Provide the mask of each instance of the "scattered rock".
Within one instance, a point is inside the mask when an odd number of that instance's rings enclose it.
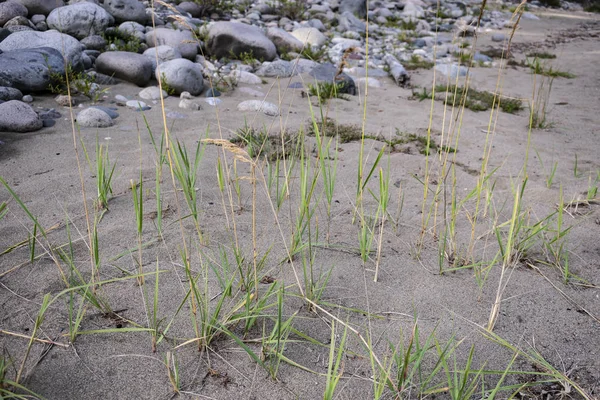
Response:
[[[19,133],[35,131],[41,129],[43,125],[42,121],[32,107],[25,103],[17,100],[11,100],[0,104],[0,131],[9,132],[19,132]]]
[[[157,80],[161,80],[163,85],[165,85],[172,89],[175,93],[180,93],[183,91],[187,91],[195,96],[201,94],[204,87],[202,68],[200,65],[185,59],[178,59],[167,61],[161,64],[159,69],[157,69],[155,74]]]
[[[224,22],[217,22],[210,26],[207,47],[210,54],[217,58],[234,56],[238,57],[243,53],[251,54],[255,58],[259,60],[270,61],[274,59],[277,55],[277,51],[275,46],[259,28],[253,26],[240,23]]]
[[[247,100],[238,104],[237,109],[238,111],[247,112],[258,112],[262,111],[265,114],[269,116],[279,116],[279,111],[278,107],[274,104],[267,102],[259,100]]]
[[[76,118],[77,124],[81,127],[104,128],[109,127],[114,125],[113,119],[104,111],[98,108],[94,107],[90,107],[79,112]]]
[[[135,53],[120,51],[102,53],[96,60],[96,68],[98,72],[115,77],[135,84],[139,86],[144,86],[149,82],[152,76],[153,66],[149,58],[143,55]]]

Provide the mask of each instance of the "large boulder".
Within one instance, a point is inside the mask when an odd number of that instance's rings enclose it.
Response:
[[[5,52],[0,54],[0,86],[12,87],[25,92],[34,92],[47,90],[51,82],[51,73],[62,74],[63,76],[65,72],[64,65],[64,59],[58,50],[52,48],[45,47],[41,48],[16,50]]]
[[[240,23],[224,22],[216,22],[210,27],[207,46],[210,53],[217,58],[234,56],[237,57],[244,53],[251,53],[254,58],[264,61],[272,61],[277,55],[277,51],[275,46],[271,40],[257,27]]]
[[[32,107],[27,104],[17,100],[12,100],[4,103],[0,104],[0,132],[29,132],[39,130],[44,126],[42,121]]]
[[[163,63],[158,66],[155,73],[156,79],[161,81],[164,88],[168,87],[178,94],[182,92],[186,91],[195,96],[202,93],[204,86],[202,70],[201,66],[186,59],[175,59]]]
[[[120,51],[102,53],[96,60],[96,68],[97,72],[130,82],[140,86],[146,85],[151,80],[153,69],[153,65],[149,58],[143,55],[135,53]]]
[[[133,21],[144,25],[148,19],[144,5],[139,0],[104,0],[104,8],[114,17],[117,22],[124,22]]]
[[[197,40],[190,31],[175,30],[166,28],[158,28],[147,32],[145,34],[147,46],[153,47],[163,45],[167,45],[178,49],[182,57],[192,60],[194,59],[198,53],[198,45]]]
[[[13,0],[20,3],[25,6],[28,10],[28,15],[30,16],[40,14],[47,16],[50,12],[56,8],[64,6],[65,4],[63,0]]]
[[[29,31],[17,32],[10,35],[0,43],[0,51],[7,52],[13,50],[46,47],[54,48],[62,54],[69,65],[76,70],[83,70],[83,63],[82,54],[85,47],[77,40],[69,35],[63,34],[54,30],[43,32]]]
[[[103,33],[108,26],[114,24],[114,20],[112,16],[101,7],[95,4],[87,2],[82,2],[57,8],[52,11],[48,16],[46,22],[49,27],[70,35],[80,39],[84,38],[91,35]]]
[[[24,17],[28,15],[28,9],[20,3],[13,1],[8,1],[0,4],[0,27],[7,23],[7,22],[15,17],[20,16]]]

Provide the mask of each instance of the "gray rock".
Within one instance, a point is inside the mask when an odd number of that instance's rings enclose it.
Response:
[[[185,59],[175,59],[160,64],[155,73],[156,79],[162,81],[163,85],[167,85],[177,93],[187,91],[196,96],[202,93],[204,86],[202,71],[202,67],[200,65]]]
[[[204,96],[207,97],[217,97],[221,96],[221,92],[215,88],[209,88],[204,92]]]
[[[5,86],[12,87],[26,92],[47,90],[51,82],[50,71],[60,74],[64,74],[64,60],[61,54],[55,49],[46,47],[42,48],[8,51],[0,54],[0,81],[0,85]]]
[[[158,64],[175,59],[182,58],[181,52],[177,48],[165,45],[161,45],[159,46],[150,48],[144,51],[143,55],[147,57],[152,62],[153,68],[153,72],[156,68],[158,58]]]
[[[202,16],[202,9],[197,3],[190,1],[185,1],[178,4],[177,8],[182,11],[185,12],[189,13],[192,17],[197,18],[203,17]]]
[[[135,53],[118,51],[102,53],[96,60],[96,70],[101,73],[115,77],[135,84],[142,87],[148,83],[152,76],[153,65],[149,58],[143,55]]]
[[[131,21],[143,24],[147,22],[148,18],[146,13],[146,9],[143,4],[143,3],[137,0],[104,0],[104,7],[114,18],[118,23],[122,22]]]
[[[6,29],[0,28],[0,42],[1,42],[8,37],[11,33],[8,29]]]
[[[308,21],[309,26],[317,29],[322,32],[326,30],[326,28],[322,21],[318,19],[314,18]]]
[[[56,123],[57,122],[53,119],[41,119],[43,127],[53,127]]]
[[[94,107],[90,107],[79,112],[76,118],[77,124],[81,127],[106,128],[114,125],[113,120],[109,114],[102,110],[98,108]]]
[[[57,8],[50,12],[47,18],[47,25],[51,28],[75,37],[81,39],[91,35],[103,33],[108,26],[114,24],[114,20],[112,16],[101,7],[95,4],[87,2],[83,2]]]
[[[146,88],[139,92],[139,97],[145,100],[159,100],[161,97],[161,91],[159,87],[157,86],[152,86]],[[166,91],[162,90],[162,97],[165,98],[169,97],[168,93]]]
[[[450,64],[439,64],[435,66],[436,70],[444,75],[448,78],[452,80],[458,77],[463,77],[467,75],[468,69],[467,67],[459,65],[455,63]]]
[[[383,59],[389,68],[390,74],[393,78],[397,85],[405,86],[409,83],[410,77],[408,73],[404,67],[394,56],[390,54],[386,54]]]
[[[256,75],[260,76],[269,77],[277,77],[284,78],[293,76],[298,74],[294,67],[294,64],[288,61],[282,60],[275,60],[277,61],[263,63],[260,68],[256,71]]]
[[[500,33],[495,33],[497,34],[493,34],[491,39],[492,39],[493,42],[502,42],[506,40],[506,36],[504,34]]]
[[[424,8],[419,5],[411,2],[408,2],[404,7],[403,11],[402,11],[401,15],[409,19],[416,19],[423,18],[425,14]]]
[[[367,10],[366,4],[366,0],[341,0],[338,12],[341,14],[345,12],[349,12],[354,15],[360,18],[365,18]]]
[[[66,107],[70,106],[75,105],[75,101],[71,96],[67,95],[57,95],[55,98],[56,103],[61,106]]]
[[[251,53],[257,60],[272,61],[277,55],[277,51],[275,46],[271,40],[258,28],[254,26],[239,23],[225,22],[216,22],[209,28],[209,36],[207,46],[210,53],[217,58],[234,56],[238,56],[242,53]]]
[[[85,49],[103,51],[107,44],[107,42],[102,36],[98,35],[92,35],[85,38],[80,41],[85,47]]]
[[[5,52],[13,50],[24,49],[30,49],[44,47],[48,47],[56,49],[59,53],[63,54],[66,60],[75,70],[79,70],[83,69],[83,63],[82,54],[84,47],[78,40],[68,35],[53,30],[41,32],[30,31],[13,33],[0,43],[0,50]]]
[[[246,84],[257,85],[262,83],[262,79],[254,74],[246,71],[239,70],[235,70],[230,73],[230,77],[231,77],[238,83],[242,83]]]
[[[140,33],[144,34],[146,30],[144,26],[139,23],[131,21],[121,23],[118,27],[119,32],[124,32],[135,35],[135,34]],[[140,39],[143,41],[145,40],[145,35],[141,35],[144,37]]]
[[[338,19],[339,23],[338,29],[343,32],[348,31],[352,31],[362,33],[366,33],[366,24],[362,21],[349,12],[345,12],[340,15]]]
[[[192,100],[186,99],[182,99],[179,103],[179,108],[186,109],[194,111],[197,111],[202,109],[202,105],[199,103]]]
[[[151,109],[152,108],[145,103],[145,102],[138,100],[129,100],[124,104],[128,107],[136,111],[146,111]]]
[[[298,52],[303,49],[303,43],[291,34],[280,28],[272,27],[267,29],[266,35],[274,44],[279,54],[287,53],[291,51]]]
[[[59,7],[61,7],[65,4],[63,0],[13,0],[20,3],[25,6],[28,10],[28,15],[41,14],[46,16],[53,10]]]
[[[162,45],[167,45],[178,49],[183,57],[192,60],[195,58],[198,53],[198,47],[197,40],[190,31],[185,31],[162,28],[158,28],[145,33],[146,41],[149,47],[154,47]]]
[[[337,74],[338,68],[334,65],[330,63],[324,63],[315,67],[309,74],[311,76],[320,81],[330,82],[334,83],[334,81],[340,85],[339,92],[341,93],[345,93],[353,95],[356,95],[356,87],[353,79],[348,75],[344,73]]]
[[[20,100],[26,103],[32,103],[34,99],[33,98],[31,95],[26,95]]]
[[[261,112],[261,111],[265,114],[269,116],[279,116],[279,111],[278,107],[274,104],[267,102],[259,100],[247,100],[237,105],[237,110],[243,112]]]
[[[16,16],[8,21],[4,24],[4,28],[8,29],[12,31],[11,27],[26,27],[32,30],[36,30],[36,27],[30,20],[23,16]]]
[[[44,126],[42,121],[32,107],[27,104],[17,100],[11,100],[0,104],[0,131],[9,132],[29,132],[39,130]]]
[[[45,22],[46,20],[46,16],[42,14],[36,14],[32,16],[31,17],[30,19],[33,24],[37,24],[41,22]]]
[[[492,62],[493,60],[492,58],[479,52],[476,52],[473,56],[473,60],[476,62]]]
[[[0,86],[0,101],[4,101],[17,100],[21,99],[23,96],[22,92],[16,88]]]
[[[326,43],[327,39],[318,29],[311,27],[302,27],[294,30],[291,34],[304,44],[306,44],[313,46],[320,47]]]
[[[10,20],[18,16],[26,17],[28,15],[28,11],[26,7],[20,3],[13,1],[8,1],[0,4],[0,26],[4,25]]]
[[[108,114],[112,119],[116,119],[119,115],[117,111],[117,108],[112,107],[96,106],[91,106],[91,108],[95,108],[100,110]]]

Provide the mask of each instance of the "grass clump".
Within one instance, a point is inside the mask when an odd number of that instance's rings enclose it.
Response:
[[[407,70],[426,69],[432,69],[435,64],[432,62],[424,59],[419,56],[420,55],[413,54],[408,62],[404,63],[403,65]]]
[[[328,100],[332,98],[338,98],[346,100],[350,100],[347,96],[343,94],[346,84],[341,82],[319,82],[315,84],[310,84],[308,87],[308,95],[318,97],[319,103],[324,103]]]
[[[534,74],[546,76],[551,77],[560,77],[570,79],[577,77],[575,75],[568,72],[555,69],[551,66],[547,66],[542,63],[539,58],[534,58],[536,59],[526,61],[526,64]]]
[[[522,100],[514,99],[498,96],[493,93],[485,91],[481,91],[471,88],[466,91],[465,88],[453,85],[448,86],[442,85],[436,85],[436,92],[441,93],[446,93],[445,100],[447,105],[456,106],[460,106],[464,103],[465,107],[473,111],[485,111],[498,105],[502,111],[509,113],[515,113],[522,109]]]
[[[269,134],[266,128],[257,129],[246,124],[236,132],[236,137],[230,139],[230,142],[245,148],[248,155],[252,158],[263,158],[272,161],[286,159],[299,156],[300,150],[298,144],[300,135],[292,135],[286,132],[282,136]]]
[[[411,19],[407,20],[402,20],[400,23],[400,27],[402,30],[415,31],[417,27],[417,21],[413,20],[414,19]]]
[[[544,59],[556,59],[556,55],[548,52],[543,51],[537,52],[539,51],[535,51],[527,54],[527,57],[533,58]]]
[[[306,0],[301,0],[297,1],[291,0],[280,0],[267,3],[282,17],[286,17],[292,20],[298,20],[302,19],[302,15],[306,12],[307,8]]]
[[[326,118],[323,120],[316,122],[317,127],[314,126],[313,121],[309,121],[307,135],[310,136],[316,136],[317,130],[320,135],[324,137],[338,137],[340,144],[348,143],[362,140],[363,136],[363,132],[361,127],[357,125],[347,124],[341,124],[330,118]],[[378,138],[372,135],[365,135],[365,138],[376,139]]]
[[[55,94],[66,95],[77,93],[79,93],[89,98],[94,102],[96,102],[102,94],[106,92],[106,89],[101,89],[99,85],[95,82],[95,76],[89,74],[84,71],[76,71],[71,64],[67,64],[65,70],[64,74],[54,70],[53,70],[48,63],[48,68],[50,80],[48,87],[49,91]]]
[[[140,53],[143,49],[140,39],[131,33],[127,31],[116,29],[107,29],[103,36],[107,43],[107,51],[123,51],[136,53]]]

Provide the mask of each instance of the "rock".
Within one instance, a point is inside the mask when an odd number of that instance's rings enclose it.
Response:
[[[366,24],[362,21],[349,12],[344,12],[338,18],[339,22],[338,29],[343,32],[350,31],[361,33],[366,33]]]
[[[48,47],[56,49],[59,53],[64,54],[65,59],[72,67],[76,71],[83,69],[83,63],[82,54],[84,47],[78,40],[70,36],[54,30],[43,32],[30,31],[13,33],[0,43],[0,50],[4,52],[20,49],[30,49],[44,47]]]
[[[238,70],[233,70],[229,76],[234,79],[238,83],[242,83],[246,84],[257,85],[262,83],[262,79],[254,74],[246,71]]]
[[[339,84],[339,92],[354,95],[356,95],[356,87],[353,79],[348,75],[344,73],[337,74],[338,68],[334,65],[330,63],[324,63],[315,67],[309,74],[311,76],[320,81],[331,82],[333,83],[334,81]]]
[[[65,4],[63,0],[13,0],[20,3],[25,6],[28,10],[28,15],[41,14],[46,16],[53,10],[59,7],[61,7]]]
[[[493,42],[502,42],[506,40],[506,36],[504,34],[500,33],[495,33],[497,34],[493,34],[491,39],[492,39]]]
[[[125,97],[125,96],[118,94],[115,97],[115,101],[119,102],[120,103],[124,104],[128,101],[130,100]]]
[[[59,74],[64,74],[64,60],[61,54],[57,50],[47,47],[45,48],[28,49],[9,51],[0,54],[0,85],[5,86],[12,87],[26,92],[47,90],[51,82],[50,71]]]
[[[247,100],[237,105],[237,110],[243,112],[257,112],[261,111],[265,114],[269,116],[279,116],[279,111],[278,107],[274,104],[267,102],[259,100]]]
[[[301,42],[304,44],[306,43],[309,45],[319,47],[323,46],[326,43],[327,39],[318,29],[310,27],[303,28],[299,28],[290,33]]]
[[[131,21],[143,24],[147,22],[148,18],[146,13],[146,9],[143,4],[143,3],[137,0],[104,0],[104,7],[114,18],[118,23]]]
[[[0,101],[4,101],[17,100],[22,99],[23,95],[21,91],[17,89],[12,87],[8,87],[0,86]]]
[[[360,18],[366,18],[367,9],[366,0],[341,0],[338,12],[341,14],[345,12],[349,12],[354,15]]]
[[[42,14],[36,14],[32,16],[31,17],[30,19],[33,24],[37,24],[41,22],[45,22],[46,20],[46,16]]]
[[[102,36],[98,35],[91,35],[81,40],[80,42],[84,45],[86,49],[92,50],[103,51],[107,44],[107,42]]]
[[[204,87],[202,68],[200,65],[185,59],[177,59],[164,62],[157,69],[155,74],[157,80],[162,80],[163,88],[166,84],[176,93],[180,93],[184,91],[188,91],[195,96],[201,94]]]
[[[217,98],[213,97],[209,97],[211,98],[205,98],[204,101],[208,104],[212,106],[218,106],[221,102],[221,100]]]
[[[266,95],[262,92],[248,87],[241,87],[237,89],[238,91],[249,95],[253,97],[264,98],[265,96]]]
[[[259,60],[270,61],[274,59],[277,55],[277,51],[275,46],[271,40],[257,27],[240,23],[224,22],[216,22],[210,27],[207,46],[209,53],[218,58],[235,56],[238,57],[243,53],[251,53],[253,57]]]
[[[304,46],[302,42],[292,35],[284,30],[276,27],[272,27],[267,29],[267,36],[274,44],[279,54],[287,53],[292,51],[294,52],[298,52],[302,50]]]
[[[204,96],[207,97],[217,97],[221,96],[221,92],[218,90],[214,88],[209,88],[204,92]]]
[[[8,29],[6,29],[0,28],[0,42],[1,42],[8,37],[11,33]]]
[[[56,103],[61,106],[66,107],[75,105],[75,101],[74,100],[71,96],[65,95],[59,95],[55,97],[55,99]]]
[[[450,64],[439,64],[435,66],[436,70],[444,75],[449,79],[454,80],[458,77],[462,77],[466,76],[468,71],[467,67],[459,65],[455,63]]]
[[[119,115],[117,111],[117,108],[112,107],[108,107],[100,106],[94,105],[96,106],[92,106],[89,108],[95,108],[100,110],[108,114],[111,118],[112,119],[116,119]]]
[[[91,35],[103,33],[107,27],[114,23],[112,16],[101,7],[95,4],[87,2],[83,2],[57,8],[52,11],[48,16],[46,21],[49,27],[77,38],[82,39]]]
[[[162,28],[159,28],[145,33],[146,41],[149,47],[154,47],[162,45],[167,45],[178,49],[182,57],[192,60],[194,59],[198,53],[198,47],[197,40],[190,31],[185,31]]]
[[[492,58],[479,52],[475,52],[475,53],[473,56],[473,61],[478,62],[492,62],[493,60]]]
[[[161,97],[161,91],[159,87],[157,86],[152,86],[146,88],[139,92],[140,99],[141,98],[145,100],[159,100]],[[166,91],[162,90],[162,97],[165,98],[169,97],[168,93]]]
[[[29,132],[41,129],[44,124],[32,107],[27,104],[17,100],[11,100],[0,104],[0,131],[7,132]]]
[[[53,127],[56,123],[57,122],[53,119],[42,119],[42,123],[43,127]]]
[[[34,100],[32,96],[30,95],[26,95],[22,97],[21,101],[25,102],[26,103],[32,103]]]
[[[114,125],[113,119],[104,111],[95,107],[90,107],[79,112],[76,118],[77,124],[81,127],[104,128]]]
[[[404,8],[401,14],[402,16],[407,18],[410,20],[419,19],[424,17],[425,16],[425,12],[423,8],[419,5],[412,2],[408,2],[404,7]]]
[[[150,48],[144,51],[143,55],[147,57],[151,61],[153,68],[153,74],[155,70],[158,58],[158,64],[175,59],[182,58],[181,52],[176,48],[170,46],[164,45],[159,46]]]
[[[382,86],[381,82],[378,80],[374,78],[370,77],[364,77],[363,78],[359,78],[356,82],[359,86],[360,87],[364,88],[366,86],[365,85],[372,88],[381,88]]]
[[[119,51],[102,53],[96,60],[96,70],[101,73],[115,77],[135,84],[139,86],[144,86],[149,82],[152,76],[153,65],[149,58],[143,55],[135,53]]]
[[[5,25],[8,21],[18,16],[26,17],[28,14],[28,10],[25,6],[20,3],[13,1],[8,1],[0,4],[0,27]]]
[[[294,64],[288,61],[282,60],[275,60],[277,61],[263,63],[260,68],[256,71],[256,75],[260,76],[269,77],[277,77],[284,78],[293,76],[298,74],[294,67]]]
[[[185,1],[178,4],[177,8],[182,11],[185,12],[189,13],[192,17],[197,18],[203,17],[202,16],[202,10],[200,6],[196,3],[191,1]]]
[[[8,21],[4,24],[4,28],[6,28],[14,32],[11,28],[19,27],[23,27],[28,28],[35,31],[36,27],[30,20],[23,16],[16,16]],[[2,4],[1,2],[0,5]]]
[[[196,111],[201,110],[202,108],[201,104],[198,103],[188,99],[181,99],[179,103],[179,107],[183,109],[186,109]]]
[[[145,102],[138,100],[129,100],[124,104],[128,107],[133,110],[138,111],[146,111],[151,109],[152,108],[145,103]]]
[[[409,74],[404,67],[394,56],[390,54],[386,54],[383,59],[389,68],[389,73],[393,78],[397,85],[404,86],[408,85],[410,78]]]

